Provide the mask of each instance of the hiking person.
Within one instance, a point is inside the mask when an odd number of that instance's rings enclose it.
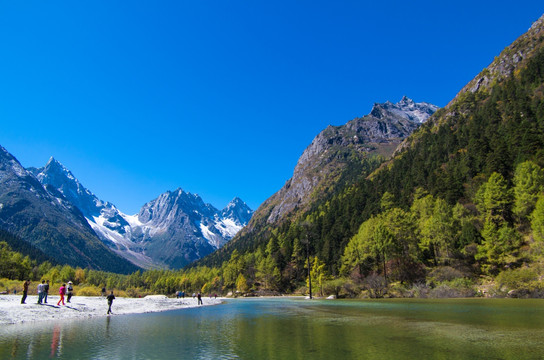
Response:
[[[28,292],[28,289],[30,284],[30,280],[26,280],[23,284],[23,295],[21,300],[21,304],[26,304],[25,300],[26,300]]]
[[[44,293],[45,280],[41,280],[43,281],[37,286],[38,298],[37,304],[42,304]]]
[[[50,285],[49,284],[49,280],[46,280],[46,283],[44,285],[44,295],[43,297],[44,303],[48,303],[47,302],[48,293]]]
[[[65,293],[66,295],[66,284],[61,284],[63,285],[59,288],[59,292],[60,298],[57,304],[57,306],[60,306],[61,301],[63,306],[64,304],[65,306],[64,297]]]
[[[70,281],[69,280],[67,287],[67,302],[70,303],[70,299],[72,298],[73,294],[73,283]]]
[[[106,297],[108,302],[108,310],[107,314],[113,314],[113,312],[111,310],[112,303],[115,298],[113,291],[113,289],[110,294]]]
[[[201,293],[198,293],[197,295],[198,301],[198,305],[202,305],[203,303]]]

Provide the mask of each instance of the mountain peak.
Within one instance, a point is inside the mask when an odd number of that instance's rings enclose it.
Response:
[[[398,105],[408,105],[406,106],[414,105],[415,103],[412,99],[408,98],[405,94],[399,102]]]
[[[424,123],[438,108],[437,106],[424,102],[418,103],[404,95],[399,102],[395,104],[389,101],[382,103],[375,103],[371,111],[370,115],[378,119],[383,119],[387,117],[398,117],[417,123]]]
[[[50,185],[59,191],[73,204],[80,210],[85,217],[90,218],[95,216],[99,216],[103,208],[110,205],[101,201],[91,192],[83,186],[70,170],[52,156],[44,167],[38,169],[32,168],[31,170],[39,181],[44,185]]]
[[[46,166],[57,163],[57,164],[61,164],[52,156],[51,156],[46,164]]]
[[[18,160],[3,147],[0,144],[0,171],[10,168],[13,172],[15,174],[19,177],[24,177],[28,175],[28,172],[22,166]]]
[[[39,169],[40,171],[38,177],[41,181],[40,177],[47,176],[55,176],[51,174],[55,174],[58,176],[64,176],[70,180],[79,183],[73,174],[61,163],[53,157],[51,157],[47,163],[44,168]]]
[[[244,205],[248,206],[247,205],[243,200],[238,197],[236,197],[232,199],[226,207],[237,206]]]
[[[243,226],[247,224],[252,216],[253,212],[249,207],[243,200],[236,196],[221,212],[221,216],[224,218],[230,218],[235,222]]]

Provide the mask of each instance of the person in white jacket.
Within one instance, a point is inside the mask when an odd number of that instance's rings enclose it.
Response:
[[[38,298],[38,304],[42,304],[43,302],[45,287],[45,280],[41,280],[43,281],[37,286]]]

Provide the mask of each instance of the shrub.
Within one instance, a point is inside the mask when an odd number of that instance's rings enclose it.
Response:
[[[125,292],[127,297],[137,298],[142,297],[152,294],[150,291],[147,291],[141,288],[137,288],[131,287],[132,288],[128,288]]]
[[[410,297],[411,295],[409,291],[406,287],[405,285],[400,282],[396,282],[391,284],[390,284],[388,289],[387,291],[387,295],[392,298],[397,298]]]
[[[74,295],[77,296],[100,296],[101,294],[101,289],[98,287],[91,285],[90,285],[74,289]]]
[[[324,292],[327,295],[334,295],[338,298],[343,290],[346,283],[346,279],[342,279],[338,278],[340,279],[334,279],[326,281],[323,286]]]
[[[503,295],[513,291],[520,296],[530,296],[533,292],[537,297],[536,293],[541,293],[544,289],[544,285],[540,279],[538,271],[536,269],[529,267],[522,267],[517,269],[513,269],[501,272],[496,278],[496,291]]]
[[[463,278],[456,278],[452,280],[448,281],[444,281],[435,288],[429,292],[429,297],[436,298],[452,298],[467,297],[471,297],[476,295],[476,291],[474,288],[474,283],[471,279],[462,277]]]
[[[463,274],[458,270],[454,268],[447,266],[440,266],[442,267],[437,267],[432,270],[429,274],[427,278],[429,283],[433,282],[437,283],[441,283],[445,281],[451,281],[458,278],[462,278]]]
[[[364,289],[368,290],[370,298],[380,298],[384,296],[387,291],[387,284],[385,278],[382,276],[374,273],[367,276],[364,280]]]

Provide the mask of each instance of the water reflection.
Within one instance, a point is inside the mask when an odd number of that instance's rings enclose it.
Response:
[[[403,359],[426,358],[468,359],[525,359],[544,358],[544,346],[540,343],[544,333],[544,308],[541,301],[491,301],[487,300],[415,301],[314,301],[275,299],[249,299],[232,301],[225,305],[159,313],[63,321],[59,323],[40,323],[4,326],[0,330],[0,354],[10,354],[13,359],[39,359],[46,358],[69,359],[325,359],[340,357],[346,359]]]
[[[61,333],[61,329],[59,325],[55,325],[52,338],[50,358],[59,357],[62,353],[62,344]]]

